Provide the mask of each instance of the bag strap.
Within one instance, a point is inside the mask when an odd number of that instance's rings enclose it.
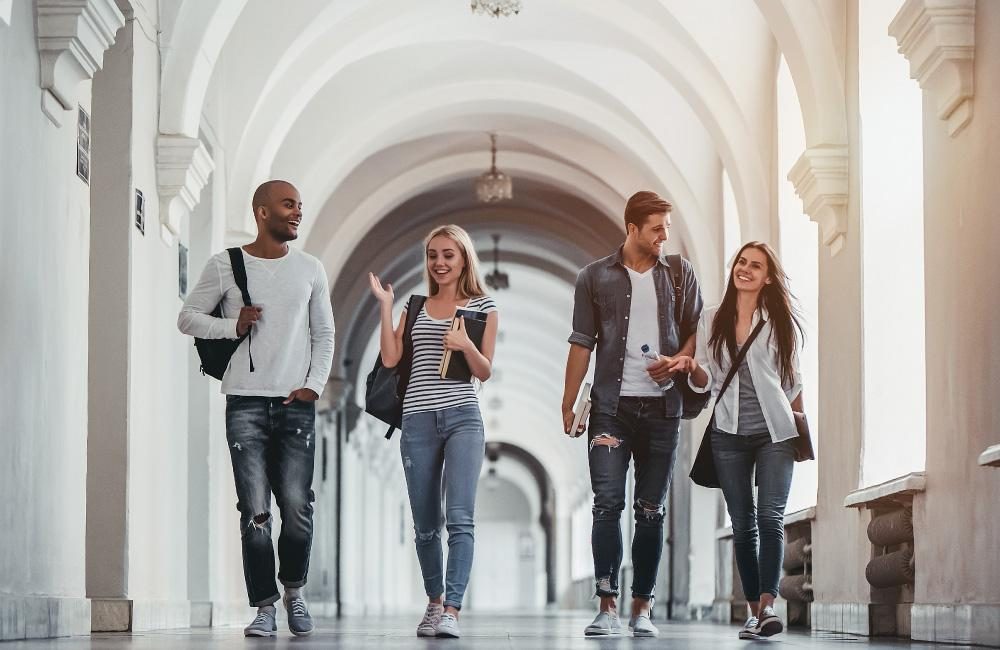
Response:
[[[681,318],[683,302],[682,283],[682,270],[683,266],[681,254],[673,254],[666,257],[667,263],[670,269],[671,276],[674,294],[674,316],[679,331],[681,325]],[[686,339],[681,333],[681,344]]]
[[[750,346],[763,328],[767,321],[761,318],[758,323],[745,342],[739,351],[735,360],[732,365],[728,374],[716,399],[716,406],[723,394],[729,386],[745,357]]]
[[[418,316],[428,297],[414,294],[409,297],[407,305],[407,316],[404,327],[403,338],[403,354],[399,363],[397,391],[400,387],[405,391],[411,373],[412,363],[412,331]],[[390,425],[383,438],[390,439],[396,429],[396,425]]]
[[[242,248],[238,247],[227,248],[230,259],[235,282],[241,293],[243,301],[245,306],[252,306],[247,283],[247,278]],[[250,348],[252,344],[252,326],[245,336],[248,340],[248,353],[250,368],[250,373],[255,371]]]

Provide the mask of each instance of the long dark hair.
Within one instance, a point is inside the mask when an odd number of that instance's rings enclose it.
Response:
[[[721,365],[723,345],[729,351],[731,360],[736,356],[737,291],[735,281],[736,262],[747,248],[755,248],[764,254],[768,263],[768,276],[771,282],[763,286],[758,297],[758,306],[767,309],[768,319],[772,326],[771,339],[777,343],[777,360],[780,377],[785,384],[794,382],[793,358],[798,343],[804,340],[804,333],[797,301],[788,288],[788,280],[775,251],[766,242],[752,241],[743,245],[734,259],[723,300],[713,320],[709,345],[717,363]]]

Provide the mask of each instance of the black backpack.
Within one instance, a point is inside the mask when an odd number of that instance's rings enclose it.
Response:
[[[710,400],[711,392],[699,393],[690,388],[688,381],[688,375],[686,374],[676,376],[675,383],[682,398],[682,419],[695,419],[704,409]],[[683,264],[681,255],[674,254],[667,256],[674,293],[674,318],[680,330],[683,310],[683,287],[682,274]],[[682,344],[692,332],[679,331],[679,339]]]
[[[202,339],[196,337],[194,343],[201,361],[201,373],[221,380],[229,365],[232,355],[245,339],[251,338],[249,330],[246,334],[236,339]],[[237,287],[240,289],[245,306],[252,306],[247,286],[247,278],[241,247],[227,248],[231,261],[233,274]],[[210,315],[219,318],[224,317],[221,300]],[[254,373],[254,367],[251,355],[250,360],[250,371]]]
[[[426,296],[418,295],[411,295],[407,305],[407,315],[403,335],[403,351],[399,362],[393,368],[386,368],[382,362],[381,353],[377,358],[373,368],[366,379],[365,411],[390,426],[384,438],[390,439],[395,429],[401,428],[403,403],[411,371],[413,354],[412,337],[412,330],[416,320],[426,300]]]

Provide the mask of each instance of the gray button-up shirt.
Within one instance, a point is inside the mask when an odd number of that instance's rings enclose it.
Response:
[[[622,260],[622,247],[616,252],[585,267],[577,277],[574,300],[573,329],[568,342],[592,350],[597,349],[595,374],[591,392],[592,408],[597,412],[613,415],[617,413],[623,372],[632,294],[631,281]],[[703,305],[700,289],[691,264],[681,257],[681,291],[682,299],[679,322],[675,318],[674,293],[670,267],[665,258],[660,258],[653,270],[657,307],[660,354],[673,356],[692,333],[696,332]],[[681,417],[682,399],[676,387],[664,395],[664,417]]]

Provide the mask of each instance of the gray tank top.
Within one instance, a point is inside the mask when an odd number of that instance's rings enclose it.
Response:
[[[738,435],[752,435],[769,432],[758,400],[747,360],[744,358],[739,368],[739,418],[737,430]]]

